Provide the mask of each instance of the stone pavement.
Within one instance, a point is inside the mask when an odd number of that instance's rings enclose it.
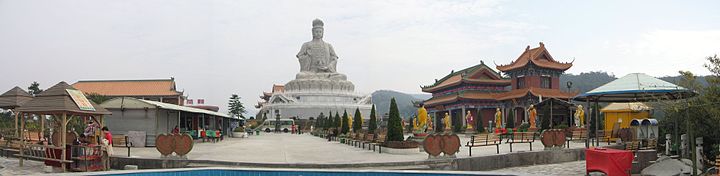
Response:
[[[493,170],[492,172],[502,173],[506,173],[520,175],[543,175],[548,176],[546,175],[563,176],[572,176],[585,175],[585,167],[586,162],[584,160],[582,161],[568,162],[562,163],[542,165],[519,167],[506,168],[497,170]]]
[[[19,160],[16,158],[8,158],[2,157],[0,160],[0,176],[23,175],[31,175],[44,174],[43,169],[45,166],[43,162],[24,160],[24,167],[19,167]]]
[[[227,138],[223,141],[215,143],[196,143],[192,150],[188,155],[188,159],[199,160],[210,160],[240,162],[267,163],[304,163],[325,164],[348,163],[369,163],[415,161],[427,160],[427,154],[423,152],[410,155],[398,155],[374,152],[370,150],[350,146],[336,142],[329,142],[325,139],[306,134],[301,135],[264,133],[258,136],[251,136],[247,138]],[[160,158],[160,154],[152,147],[145,148],[131,148],[131,157],[154,158]],[[495,146],[473,148],[473,156],[497,155]],[[513,144],[513,152],[521,152],[530,150],[529,144]],[[127,156],[126,148],[114,147],[114,154],[118,156]],[[468,157],[468,147],[462,147],[456,157]],[[509,153],[509,144],[502,143],[500,147],[500,154]],[[543,150],[543,145],[537,140],[533,145],[533,150]],[[571,148],[583,148],[585,143],[572,143]],[[460,134],[463,146],[470,138]]]

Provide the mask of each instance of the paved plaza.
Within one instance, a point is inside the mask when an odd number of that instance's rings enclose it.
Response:
[[[427,160],[428,155],[422,151],[411,155],[399,155],[375,152],[369,150],[346,145],[335,141],[329,142],[324,139],[307,134],[297,135],[284,133],[280,134],[264,133],[259,136],[255,135],[245,138],[227,138],[223,141],[215,143],[196,143],[188,155],[188,159],[199,160],[210,160],[240,162],[267,163],[285,163],[289,164],[296,163],[332,164],[343,163],[369,163],[415,161]],[[145,148],[131,148],[131,157],[152,158],[160,158],[158,151],[152,147]],[[496,146],[491,146],[473,148],[473,156],[496,155]],[[530,150],[530,144],[513,144],[513,152],[524,152]],[[126,156],[128,151],[124,148],[114,147],[115,156]],[[461,147],[457,157],[468,157],[468,147]],[[500,147],[500,154],[509,153],[509,144],[502,143]],[[540,141],[533,143],[533,151],[540,150],[544,148]],[[573,143],[570,148],[584,148],[584,143]],[[460,134],[463,146],[470,138]]]

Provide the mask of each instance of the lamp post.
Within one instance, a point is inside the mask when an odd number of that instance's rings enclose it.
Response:
[[[275,127],[275,132],[278,133],[280,132],[280,113],[279,109],[276,109],[275,112],[276,116]]]

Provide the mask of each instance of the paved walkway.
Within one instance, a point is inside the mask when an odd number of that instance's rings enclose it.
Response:
[[[491,172],[503,173],[507,173],[519,175],[541,175],[548,176],[546,175],[563,176],[570,176],[585,175],[586,162],[584,160],[582,161],[568,162],[562,163],[542,165],[538,165],[521,167],[516,167],[494,170]]]
[[[223,141],[216,143],[196,143],[193,149],[188,155],[188,159],[201,160],[212,160],[238,162],[269,163],[304,163],[325,164],[348,163],[371,163],[386,162],[419,161],[427,159],[427,154],[423,152],[419,152],[411,155],[398,155],[374,152],[370,150],[350,146],[336,142],[328,142],[327,140],[307,134],[300,135],[267,133],[256,136],[251,136],[248,138],[227,138]],[[131,157],[154,158],[159,158],[160,155],[155,148],[147,147],[149,148],[131,148]],[[473,148],[473,156],[496,155],[496,150],[495,146]],[[521,152],[530,150],[530,144],[513,144],[513,152]],[[114,151],[116,156],[127,156],[126,148],[114,147]],[[467,147],[462,147],[456,157],[468,157],[468,151]],[[502,144],[500,147],[500,154],[509,153],[509,144]],[[543,146],[538,139],[533,145],[533,150],[543,150]],[[583,148],[585,143],[571,143],[571,148]],[[463,145],[470,139],[461,134],[461,142]]]

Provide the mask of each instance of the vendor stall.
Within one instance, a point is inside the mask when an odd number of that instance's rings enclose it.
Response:
[[[52,136],[49,141],[38,144],[28,143],[23,139],[20,147],[20,151],[17,155],[19,159],[19,164],[22,168],[24,159],[32,158],[45,161],[46,165],[60,167],[63,171],[70,169],[81,171],[102,170],[106,169],[103,160],[107,159],[107,155],[99,144],[93,143],[101,140],[103,135],[99,135],[99,128],[95,129],[93,128],[104,126],[103,115],[111,114],[110,112],[90,101],[80,92],[65,82],[61,82],[39,94],[22,106],[16,109],[17,113],[21,118],[37,116],[43,123],[47,120],[52,121],[53,127]],[[78,119],[89,126],[93,125],[84,135],[88,137],[78,140],[75,131],[68,130],[68,122],[75,118]],[[20,119],[20,125],[19,130],[22,136],[26,127],[24,121]],[[70,145],[75,141],[91,141],[84,143],[77,143],[77,145]]]

